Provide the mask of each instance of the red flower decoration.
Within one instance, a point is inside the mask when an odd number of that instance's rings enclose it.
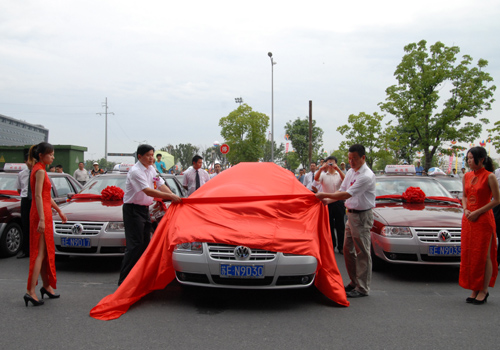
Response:
[[[425,200],[425,193],[418,187],[408,187],[406,191],[402,194],[403,199],[408,203],[423,203]]]
[[[107,186],[106,188],[102,190],[101,194],[103,202],[104,201],[116,201],[123,200],[124,195],[124,191],[120,188],[116,186]]]

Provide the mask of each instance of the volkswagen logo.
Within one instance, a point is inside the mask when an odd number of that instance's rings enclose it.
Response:
[[[234,254],[237,260],[248,260],[250,257],[251,253],[252,253],[250,248],[243,246],[237,246],[234,251]]]
[[[446,230],[440,230],[438,234],[438,239],[443,242],[450,242],[452,237],[451,236],[450,232]]]
[[[82,224],[78,223],[78,224],[73,225],[72,229],[71,227],[72,234],[77,235],[82,234],[84,228]]]

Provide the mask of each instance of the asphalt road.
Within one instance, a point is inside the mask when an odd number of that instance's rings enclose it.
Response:
[[[351,307],[337,307],[314,288],[295,290],[267,291],[248,291],[202,288],[185,288],[174,281],[166,289],[153,292],[131,307],[125,315],[114,321],[99,321],[90,317],[89,312],[103,297],[115,291],[121,259],[87,258],[72,257],[67,261],[57,261],[59,299],[46,301],[42,307],[25,307],[22,297],[25,292],[29,263],[27,259],[0,259],[0,313],[1,317],[0,338],[1,349],[248,349],[452,349],[497,348],[500,322],[500,293],[491,288],[488,304],[478,306],[464,303],[469,292],[458,286],[458,267],[389,266],[386,270],[373,272],[371,296],[351,300]],[[346,284],[348,280],[342,255],[336,254],[339,268]]]

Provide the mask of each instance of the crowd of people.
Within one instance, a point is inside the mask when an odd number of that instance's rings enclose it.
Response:
[[[356,144],[350,147],[348,153],[349,170],[333,156],[310,164],[309,173],[301,168],[298,180],[328,206],[331,235],[333,248],[343,255],[350,282],[344,287],[348,297],[353,298],[368,296],[370,291],[372,264],[370,230],[374,221],[372,209],[375,205],[375,174],[367,165],[364,145]],[[495,286],[500,260],[496,239],[500,230],[500,168],[494,172],[492,160],[483,147],[473,147],[467,153],[468,173],[464,167],[458,176],[462,178],[464,193],[462,201],[463,210],[461,248],[461,259],[459,285],[472,291],[466,302],[478,305],[486,304],[489,294],[488,288]],[[43,142],[31,147],[26,159],[27,169],[19,173],[18,179],[23,225],[23,255],[30,258],[27,290],[23,298],[27,307],[30,302],[35,306],[43,305],[43,298],[56,299],[61,296],[55,292],[57,280],[56,276],[52,216],[52,210],[56,211],[64,224],[66,218],[50,195],[51,185],[46,170],[54,162],[54,147],[48,143]],[[163,198],[178,204],[182,199],[172,192],[157,173],[166,170],[160,154],[155,155],[153,146],[140,144],[137,150],[138,162],[128,171],[123,200],[123,213],[126,242],[126,249],[121,268],[118,285],[122,283],[149,244],[151,228],[148,209],[154,198]],[[221,172],[221,164],[215,164],[213,175],[202,169],[203,158],[196,154],[192,160],[192,166],[184,174],[182,185],[190,195]],[[97,162],[89,175],[81,161],[73,176],[81,183],[85,183],[89,177],[104,173]],[[34,290],[40,276],[43,284],[40,290],[41,300]],[[420,177],[426,173],[418,162],[415,170]],[[54,171],[63,172],[62,166],[56,166]]]

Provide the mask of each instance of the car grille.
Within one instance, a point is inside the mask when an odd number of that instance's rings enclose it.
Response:
[[[415,231],[420,241],[426,243],[443,243],[438,237],[438,233],[442,230],[446,230],[451,234],[451,239],[449,243],[461,243],[461,228],[414,228]]]
[[[98,235],[102,229],[105,223],[101,222],[71,222],[63,223],[59,221],[54,222],[55,230],[55,234],[66,235],[72,235],[72,227],[76,224],[82,224],[84,229],[81,235]]]
[[[213,243],[208,243],[208,248],[209,254],[211,259],[218,260],[236,260],[234,253],[235,245],[229,245]],[[251,248],[252,252],[251,257],[246,261],[268,261],[276,259],[276,252],[269,251],[260,249],[255,249]]]

